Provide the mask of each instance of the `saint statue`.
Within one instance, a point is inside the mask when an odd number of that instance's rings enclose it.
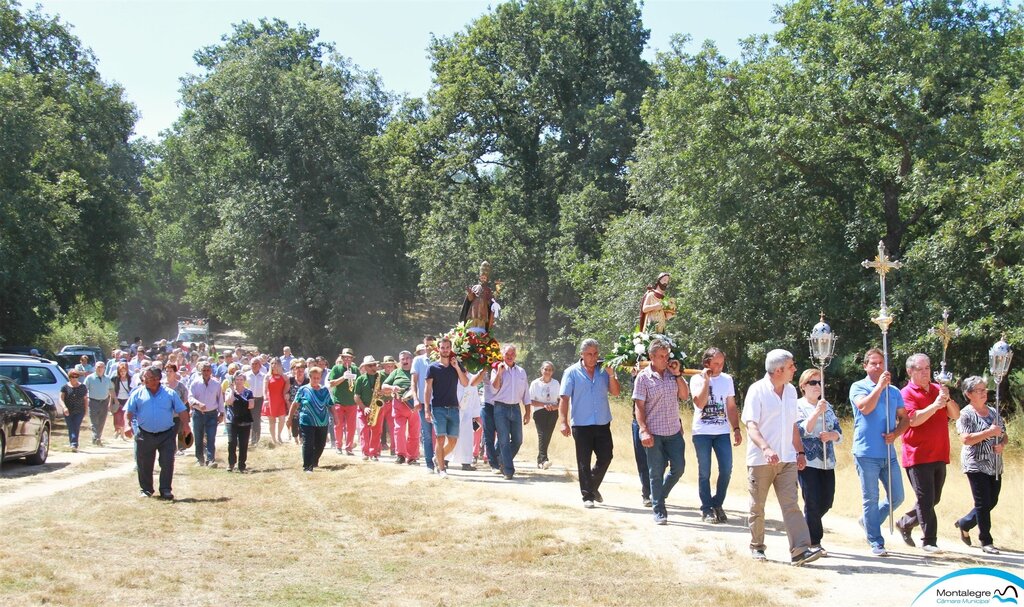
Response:
[[[664,300],[670,279],[670,275],[666,272],[662,272],[657,278],[654,285],[647,286],[642,300],[639,321],[640,332],[664,333],[668,319],[675,315],[675,310],[665,309]]]
[[[485,260],[480,267],[478,284],[466,288],[466,295],[460,315],[460,321],[466,323],[468,330],[480,333],[489,333],[500,308],[494,298],[494,294],[489,285],[490,264]]]

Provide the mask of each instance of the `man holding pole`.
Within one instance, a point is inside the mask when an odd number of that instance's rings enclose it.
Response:
[[[891,377],[885,366],[885,357],[881,350],[873,347],[865,353],[863,365],[867,376],[851,385],[849,396],[854,415],[854,436],[853,453],[861,485],[863,514],[860,520],[873,554],[877,556],[888,556],[880,526],[904,500],[904,491],[900,470],[892,442],[909,427],[909,419],[906,413],[902,396],[896,388],[890,385]],[[884,500],[880,498],[879,482],[887,492]]]

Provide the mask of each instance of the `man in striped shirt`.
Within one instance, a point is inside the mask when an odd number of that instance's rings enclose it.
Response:
[[[679,401],[689,399],[689,391],[686,381],[682,376],[678,359],[669,361],[670,347],[665,341],[655,339],[647,349],[651,364],[637,375],[632,396],[642,444],[646,452],[650,478],[652,506],[655,524],[667,525],[667,515],[665,500],[683,473],[685,462],[685,446],[679,414]],[[669,469],[666,475],[666,464]]]

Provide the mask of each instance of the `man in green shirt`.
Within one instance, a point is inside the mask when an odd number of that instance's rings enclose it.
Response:
[[[353,390],[355,381],[357,377],[358,369],[353,363],[354,354],[351,348],[343,348],[342,351],[328,375],[327,385],[331,390],[335,443],[338,454],[354,455],[354,447],[357,413]]]
[[[414,400],[409,392],[411,387],[411,376],[412,354],[408,351],[402,351],[399,355],[399,366],[383,382],[382,387],[386,393],[392,396],[393,421],[394,433],[393,440],[396,450],[396,463],[401,464],[405,463],[414,464],[418,462],[419,452],[420,422],[418,414],[414,409]]]
[[[369,460],[378,461],[380,452],[380,434],[383,415],[378,415],[374,423],[370,425],[369,420],[374,391],[377,386],[378,379],[383,380],[379,375],[377,368],[378,363],[372,355],[366,355],[358,368],[361,373],[355,381],[354,396],[360,428],[360,443],[364,461]]]

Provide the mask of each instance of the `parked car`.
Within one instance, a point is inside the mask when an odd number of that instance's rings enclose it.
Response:
[[[97,361],[107,361],[101,348],[95,346],[75,345],[64,345],[57,354],[56,360],[67,370],[79,364],[81,356],[84,355],[88,357],[90,365],[95,366]]]
[[[30,465],[40,465],[45,463],[48,456],[52,426],[52,418],[45,409],[44,401],[32,395],[9,379],[0,376],[0,467],[7,461],[24,457]]]
[[[44,394],[55,403],[59,402],[59,395],[61,388],[68,383],[67,373],[57,362],[40,357],[5,354],[0,354],[0,375],[8,378],[22,387]]]
[[[23,346],[5,346],[0,348],[0,354],[13,354],[29,356],[36,356],[52,360],[56,360],[56,355],[52,352],[43,347]]]

